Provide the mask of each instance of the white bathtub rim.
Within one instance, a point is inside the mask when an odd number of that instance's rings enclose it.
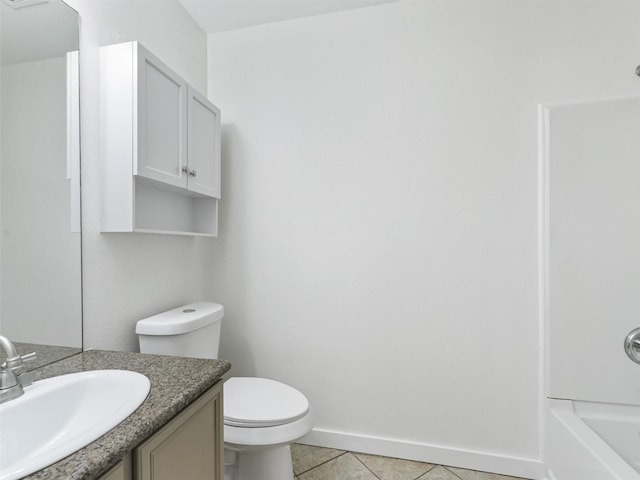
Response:
[[[593,457],[597,462],[617,480],[640,480],[640,474],[632,467],[583,421],[578,414],[572,400],[549,399],[550,414],[568,430],[572,435]],[[549,478],[556,479],[552,471],[548,471]]]

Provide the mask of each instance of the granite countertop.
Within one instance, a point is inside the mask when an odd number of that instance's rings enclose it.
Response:
[[[85,447],[56,463],[25,478],[30,479],[38,479],[93,480],[98,478],[118,462],[128,453],[150,436],[219,380],[232,366],[227,361],[176,357],[135,353],[89,350],[33,371],[34,381],[65,374],[89,370],[112,369],[131,370],[145,375],[151,380],[151,388],[148,396],[139,408],[125,420],[103,436]]]

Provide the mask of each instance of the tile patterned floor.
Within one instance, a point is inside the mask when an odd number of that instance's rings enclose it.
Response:
[[[291,448],[295,478],[299,480],[522,480],[515,477],[506,476],[432,464],[364,454],[360,453],[297,444],[293,444]]]

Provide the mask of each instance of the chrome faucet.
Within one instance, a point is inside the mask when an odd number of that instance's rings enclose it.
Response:
[[[36,356],[35,352],[30,353],[22,356],[18,354],[13,343],[7,337],[0,335],[0,345],[4,350],[6,354],[6,360],[0,366],[0,404],[12,400],[24,394],[23,387],[26,377],[22,377],[26,374],[16,375],[13,371],[22,366],[25,361],[35,360]]]

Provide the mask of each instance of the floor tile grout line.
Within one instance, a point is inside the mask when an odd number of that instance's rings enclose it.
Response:
[[[347,450],[340,453],[335,456],[320,463],[299,473],[293,472],[296,479],[298,479],[302,476],[347,454],[350,454],[378,480],[384,480],[374,472],[357,456],[358,452],[357,452]],[[431,465],[426,471],[413,480],[418,480],[425,475],[426,475],[437,467],[441,467],[458,480],[465,480],[450,469],[448,466],[440,464],[436,464],[428,462],[423,462]]]
[[[454,472],[450,470],[447,466],[441,465],[446,471],[450,473],[455,477],[460,480],[464,480]]]
[[[426,471],[415,479],[413,480],[417,480],[433,470],[438,466],[437,464],[429,463],[432,466],[426,470],[428,471]]]
[[[364,463],[356,454],[362,452],[356,452],[348,451],[344,453],[350,453],[368,470],[379,480],[383,480]],[[430,467],[425,471],[413,479],[411,480],[417,480],[431,471],[439,465],[430,463],[429,462]],[[446,469],[450,473],[460,480],[463,480],[453,472],[452,472],[444,466],[440,465],[441,467]],[[397,458],[395,457],[388,457],[391,458]],[[419,462],[422,463],[428,463],[426,462]]]
[[[341,451],[343,452],[339,454],[312,467],[302,472],[298,473],[293,472],[295,476],[299,476],[307,473],[317,468],[334,460],[348,453],[351,453],[348,451]]]
[[[353,453],[355,452],[350,452],[354,458],[368,470],[376,479],[381,480],[382,480],[379,476],[368,467],[358,456]]]

